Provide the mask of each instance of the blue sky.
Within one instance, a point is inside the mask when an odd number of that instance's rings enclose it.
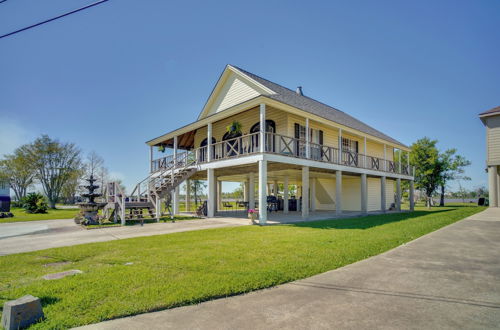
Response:
[[[495,0],[469,1],[184,1],[154,1],[111,0],[106,3],[34,29],[0,40],[0,154],[4,154],[44,133],[64,141],[76,142],[85,153],[94,150],[103,156],[111,172],[130,186],[147,175],[149,151],[145,141],[195,120],[225,65],[230,63],[291,88],[302,85],[305,94],[342,110],[408,145],[425,135],[438,140],[441,149],[455,147],[474,164],[466,172],[473,180],[466,185],[470,188],[486,184],[484,129],[476,114],[500,104],[500,30],[498,26],[500,2]],[[8,0],[0,5],[0,35],[90,3],[82,0]]]

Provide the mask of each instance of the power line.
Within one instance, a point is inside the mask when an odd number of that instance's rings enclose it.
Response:
[[[110,0],[101,0],[86,6],[77,9],[63,14],[58,16],[29,26],[0,36],[0,39],[10,36],[29,29],[39,26],[44,24],[61,18],[75,13],[103,3],[108,1]],[[8,0],[0,0],[0,3],[7,1]]]

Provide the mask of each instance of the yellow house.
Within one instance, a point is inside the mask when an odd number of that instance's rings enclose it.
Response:
[[[489,198],[490,206],[495,207],[500,206],[500,131],[500,106],[499,106],[482,113],[479,116],[486,128],[487,161],[487,165],[489,180]]]
[[[260,223],[265,224],[268,218],[280,214],[299,215],[305,219],[320,214],[329,217],[351,212],[366,213],[401,209],[401,180],[408,180],[410,184],[410,194],[413,195],[413,170],[408,162],[409,148],[402,143],[352,117],[348,114],[303,95],[301,87],[294,91],[267,80],[234,66],[227,65],[196,121],[146,142],[151,148],[151,183],[160,199],[172,190],[174,212],[178,212],[179,200],[178,196],[179,184],[190,179],[207,179],[208,195],[206,214],[211,217],[221,214],[221,181],[244,182],[244,204],[250,209],[258,209]],[[159,150],[172,148],[172,155],[155,157]],[[290,186],[297,187],[292,195],[289,190]]]

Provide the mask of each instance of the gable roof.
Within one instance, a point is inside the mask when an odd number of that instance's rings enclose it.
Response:
[[[342,111],[325,104],[309,97],[299,94],[292,90],[275,83],[235,66],[232,66],[255,81],[273,91],[274,93],[265,96],[275,100],[319,116],[326,119],[368,134],[404,147],[408,147],[406,145],[398,141],[379,131]]]
[[[496,107],[491,109],[487,111],[480,113],[479,116],[486,116],[496,114],[500,114],[500,106],[498,106]]]

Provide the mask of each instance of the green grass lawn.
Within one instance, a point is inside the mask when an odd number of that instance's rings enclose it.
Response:
[[[31,214],[27,213],[21,208],[11,208],[11,211],[14,215],[14,217],[8,218],[0,218],[0,223],[12,222],[31,221],[43,220],[62,219],[70,219],[74,217],[80,210],[76,208],[72,209],[50,209],[44,214]]]
[[[392,214],[274,226],[250,226],[204,230],[81,245],[0,257],[0,303],[29,294],[41,297],[46,319],[33,328],[65,328],[102,321],[108,319],[201,302],[206,300],[238,294],[268,287],[303,278],[343,266],[384,252],[484,209],[479,207],[448,207],[419,210],[411,213]],[[83,274],[52,281],[42,280],[41,275],[78,268]],[[69,262],[58,266],[44,266],[48,263]]]

